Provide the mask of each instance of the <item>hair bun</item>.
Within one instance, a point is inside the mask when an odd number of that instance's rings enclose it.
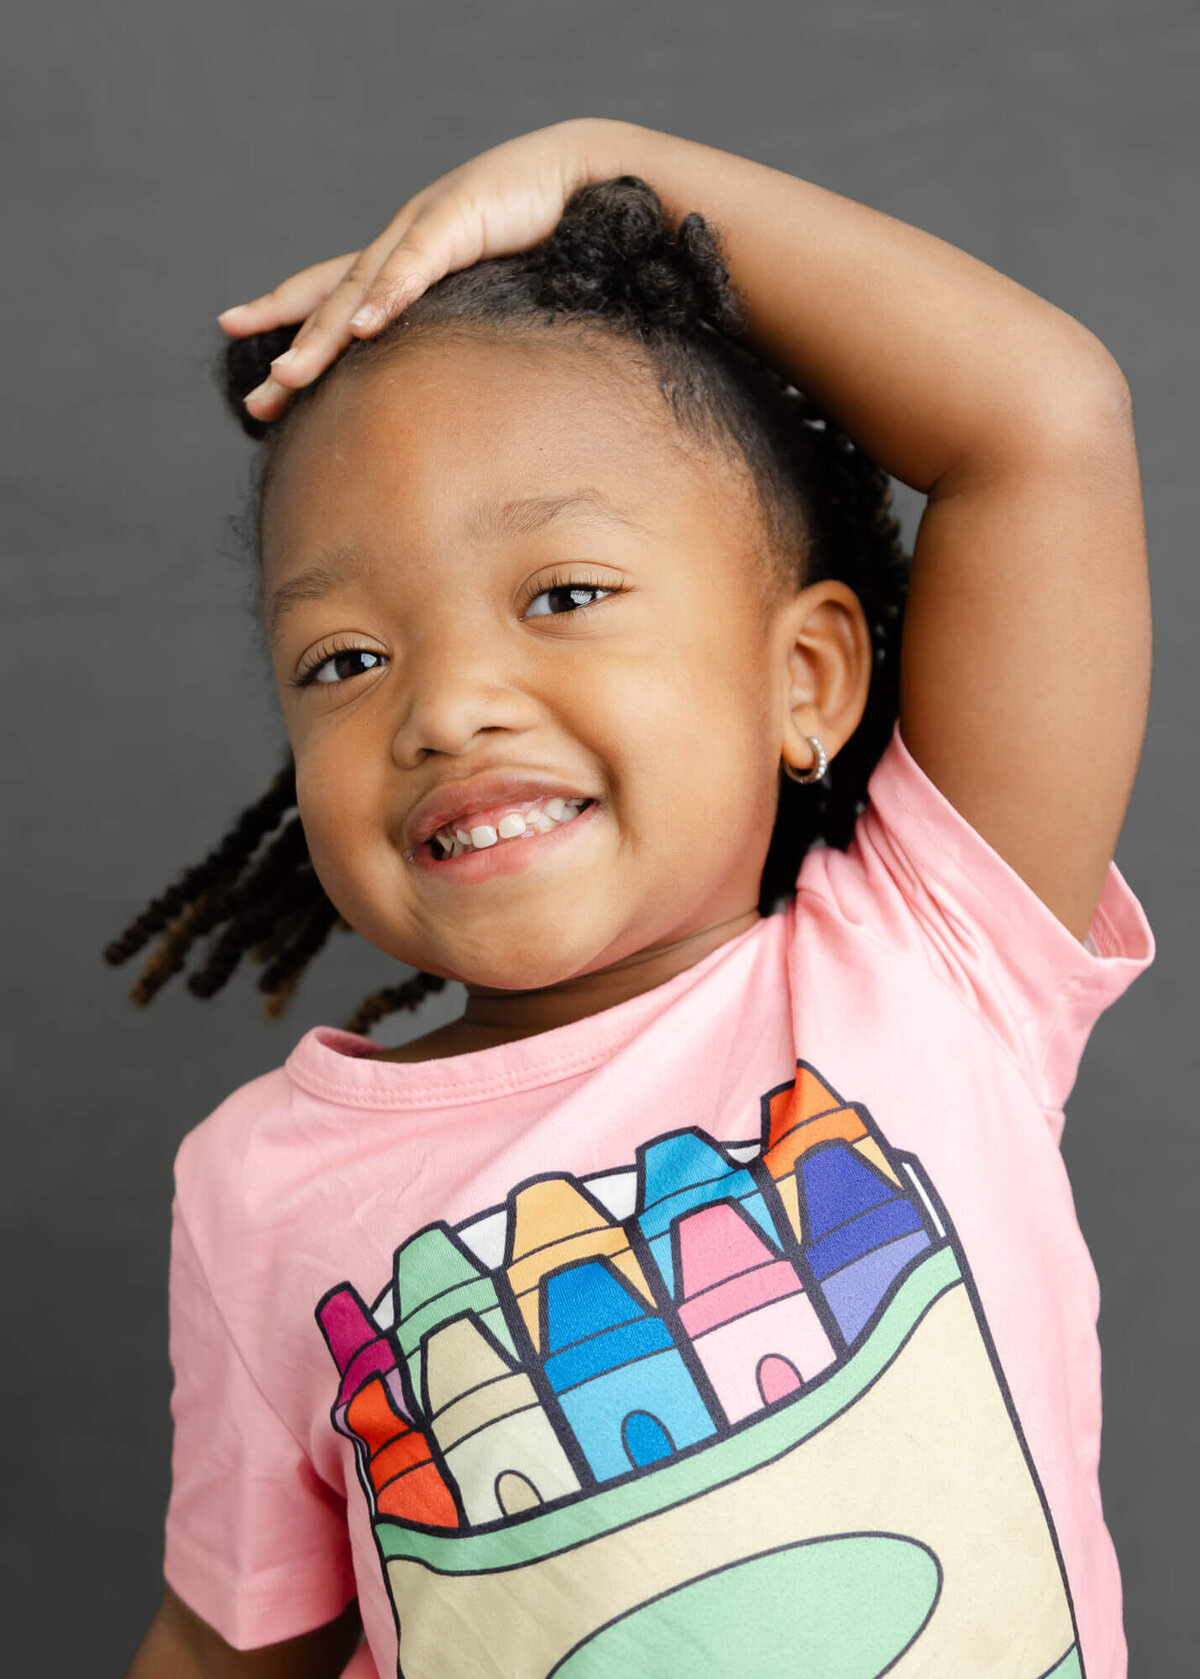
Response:
[[[555,230],[539,252],[544,303],[576,313],[626,317],[647,327],[664,326],[678,330],[705,324],[736,337],[744,325],[716,234],[699,214],[691,213],[672,231],[659,195],[640,177],[630,175],[584,185],[572,195]]]
[[[298,324],[290,324],[267,332],[230,340],[221,346],[217,358],[216,377],[229,410],[245,432],[256,441],[262,439],[270,428],[269,424],[249,414],[244,406],[244,398],[269,376],[271,362],[290,346],[298,330]]]

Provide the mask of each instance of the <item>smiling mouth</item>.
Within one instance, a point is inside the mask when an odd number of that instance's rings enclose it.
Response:
[[[534,838],[566,826],[595,801],[587,798],[566,799],[556,796],[494,807],[489,810],[476,812],[461,824],[450,824],[438,830],[427,843],[432,857],[439,861],[446,861],[475,852]]]

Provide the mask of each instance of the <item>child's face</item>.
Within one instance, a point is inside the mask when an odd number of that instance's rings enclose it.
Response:
[[[326,893],[353,928],[397,960],[481,986],[519,990],[546,987],[674,943],[753,910],[775,812],[788,665],[762,548],[762,524],[748,474],[678,430],[652,384],[617,347],[607,356],[554,335],[418,339],[375,366],[332,380],[280,451],[263,514],[264,598],[269,618],[279,591],[316,567],[334,579],[327,593],[301,589],[270,635],[309,852]],[[425,815],[443,831],[493,829],[515,812],[527,831],[445,859],[426,833]],[[553,798],[591,801],[574,820],[554,825]],[[322,662],[319,681],[298,689],[293,679]],[[594,606],[569,611],[571,584]]]

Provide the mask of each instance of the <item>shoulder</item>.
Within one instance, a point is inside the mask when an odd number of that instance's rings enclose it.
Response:
[[[280,1153],[287,1154],[286,1138],[293,1125],[296,1091],[285,1067],[281,1065],[242,1084],[184,1136],[175,1156],[174,1172],[177,1209],[195,1237],[202,1231],[216,1237],[255,1222],[277,1181]]]
[[[845,852],[820,847],[805,858],[797,880],[797,907],[810,923],[825,928],[818,945],[829,959],[863,972],[862,941],[871,945],[870,967],[876,978],[887,963],[899,988],[896,1007],[928,1009],[950,994],[977,1017],[1018,1063],[1044,1103],[1058,1109],[1069,1092],[1086,1038],[1098,1017],[1154,959],[1154,939],[1142,905],[1111,861],[1089,927],[1078,937],[1071,932],[1016,870],[941,792],[908,750],[897,727],[869,782],[867,803]],[[937,980],[936,990],[917,983],[922,975]]]

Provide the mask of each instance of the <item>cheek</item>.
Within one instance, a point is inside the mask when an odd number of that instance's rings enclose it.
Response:
[[[370,891],[369,880],[386,862],[386,814],[389,795],[381,782],[371,753],[336,750],[332,734],[326,749],[314,743],[297,760],[297,797],[310,857],[324,889],[341,913],[351,920]]]
[[[630,659],[576,696],[577,726],[611,774],[623,825],[645,840],[661,839],[666,848],[677,848],[681,839],[698,840],[707,833],[724,836],[724,845],[735,844],[773,819],[777,754],[770,734],[771,708],[764,656],[730,657],[721,646],[663,647],[651,657]]]

